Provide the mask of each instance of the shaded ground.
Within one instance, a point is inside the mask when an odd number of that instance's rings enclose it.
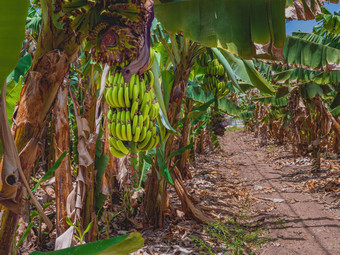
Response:
[[[253,251],[257,254],[340,254],[340,213],[339,186],[340,164],[339,160],[323,160],[323,171],[317,176],[308,175],[310,162],[307,157],[294,160],[289,150],[285,152],[285,148],[272,145],[265,147],[260,147],[252,134],[248,134],[242,131],[228,132],[220,141],[223,152],[208,153],[197,157],[196,164],[192,167],[193,179],[186,182],[188,188],[195,199],[198,207],[211,216],[224,222],[228,217],[237,221],[242,214],[250,217],[252,222],[257,222],[259,226],[266,230],[263,234],[270,238],[269,242],[258,249]],[[194,246],[191,235],[207,240],[209,239],[202,225],[190,220],[186,220],[181,211],[180,204],[174,192],[172,192],[171,201],[172,220],[166,223],[170,230],[156,231],[152,229],[143,231],[143,235],[146,239],[146,243],[143,249],[135,254],[199,254],[199,249]]]

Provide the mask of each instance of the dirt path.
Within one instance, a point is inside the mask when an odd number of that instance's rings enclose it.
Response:
[[[263,226],[269,230],[269,236],[274,240],[267,245],[260,254],[307,254],[311,255],[318,254],[340,254],[340,208],[335,197],[327,200],[327,193],[319,194],[313,194],[305,191],[303,184],[307,178],[313,178],[302,174],[306,173],[308,165],[300,165],[289,164],[278,166],[278,163],[271,157],[288,158],[288,163],[292,161],[287,153],[276,148],[278,153],[269,153],[257,145],[255,138],[240,131],[227,133],[221,140],[221,144],[228,160],[232,161],[231,169],[222,169],[228,171],[224,174],[230,177],[230,170],[234,171],[234,176],[237,176],[245,185],[251,194],[252,200],[251,208],[254,219],[261,221]]]

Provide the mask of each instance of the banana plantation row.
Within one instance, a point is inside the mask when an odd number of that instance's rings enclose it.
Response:
[[[163,227],[164,213],[169,206],[168,186],[173,185],[186,216],[205,223],[213,221],[195,206],[183,181],[192,177],[188,166],[194,161],[196,153],[204,151],[207,140],[212,149],[220,147],[218,136],[223,136],[227,125],[226,116],[243,119],[247,130],[254,132],[265,143],[270,138],[281,144],[290,144],[295,156],[311,154],[313,159],[312,172],[320,171],[320,154],[325,151],[340,155],[340,13],[329,13],[320,0],[268,1],[157,1],[139,0],[117,1],[85,0],[23,1],[6,1],[0,16],[4,18],[1,28],[8,37],[2,41],[1,94],[0,154],[2,158],[0,193],[0,254],[23,253],[22,244],[32,235],[36,236],[34,247],[39,250],[68,249],[54,254],[80,254],[87,250],[94,254],[109,253],[119,247],[123,255],[138,250],[144,243],[140,233],[135,232],[119,237],[104,239],[93,245],[103,235],[102,219],[108,204],[114,207],[114,201],[122,200],[127,209],[123,212],[126,219],[135,217],[136,207],[131,206],[132,194],[137,194],[138,207],[142,210],[144,226]],[[311,33],[296,32],[291,36],[285,35],[285,21],[295,19],[315,19],[320,22]],[[50,248],[45,245],[43,236],[55,230],[55,242]],[[127,183],[119,183],[122,171],[127,175]],[[47,194],[51,199],[42,199],[42,194]],[[25,229],[17,231],[24,221]],[[53,185],[53,189],[49,193],[47,187]]]

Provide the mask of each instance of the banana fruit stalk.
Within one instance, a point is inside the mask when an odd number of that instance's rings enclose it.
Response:
[[[146,151],[155,147],[159,142],[159,137],[157,133],[157,129],[156,120],[159,113],[159,105],[153,94],[152,90],[154,79],[152,72],[150,70],[140,76],[136,75],[132,75],[129,83],[125,82],[121,72],[115,72],[110,74],[106,85],[106,90],[104,94],[105,99],[110,107],[107,116],[109,120],[108,128],[111,136],[109,140],[110,144],[110,152],[116,157],[123,157],[129,154],[134,153],[131,148],[136,148],[137,151]]]

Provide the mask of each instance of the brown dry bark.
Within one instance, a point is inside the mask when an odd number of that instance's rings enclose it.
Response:
[[[18,108],[13,127],[15,141],[20,157],[22,168],[27,179],[29,180],[32,171],[33,163],[38,159],[39,153],[34,153],[39,151],[38,142],[32,144],[29,152],[22,152],[29,142],[41,139],[41,131],[44,126],[44,121],[56,96],[58,90],[69,70],[69,66],[75,57],[85,37],[66,33],[62,30],[59,30],[53,25],[52,16],[53,9],[51,1],[43,0],[41,2],[43,24],[32,65],[25,83],[21,92]],[[11,212],[5,207],[0,206],[0,215],[3,215],[0,221],[1,225],[0,238],[0,254],[9,254],[11,250],[19,215]],[[22,203],[25,196],[23,187],[19,187],[16,199],[17,203]]]
[[[68,96],[68,85],[69,79],[65,78],[63,83],[58,92],[53,111],[53,125],[54,131],[53,140],[55,161],[59,158],[63,152],[68,150],[70,147],[70,135],[67,100]],[[55,172],[55,185],[56,207],[56,225],[57,237],[67,230],[69,226],[66,222],[67,211],[66,210],[67,198],[72,190],[72,183],[71,168],[70,155],[68,152],[66,156],[59,167]]]
[[[103,152],[104,154],[109,156],[109,160],[108,165],[106,169],[102,178],[102,183],[101,192],[106,195],[110,195],[112,191],[115,187],[117,185],[117,181],[115,177],[116,176],[118,175],[119,165],[118,166],[119,160],[119,159],[115,157],[111,154],[109,150],[110,146],[109,140],[110,136],[110,133],[108,127],[108,122],[109,122],[108,118],[104,118],[104,123],[105,131],[103,139]],[[104,116],[106,116],[109,109],[109,105],[104,101],[104,113],[103,111]]]
[[[179,171],[180,170],[183,179],[190,178],[192,178],[191,174],[189,170],[189,160],[190,150],[186,150],[186,151],[177,157],[176,156],[176,161],[179,160],[178,167]],[[182,148],[188,145],[188,139],[190,128],[190,117],[185,120],[181,134],[181,138],[180,147],[178,148]],[[191,112],[193,105],[193,100],[191,99],[187,99],[186,103],[185,114],[183,115],[187,116]]]

